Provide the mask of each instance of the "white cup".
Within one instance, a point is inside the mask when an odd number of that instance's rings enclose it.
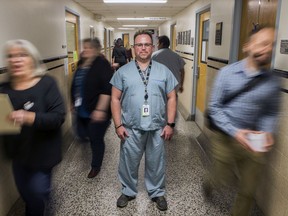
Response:
[[[253,150],[257,152],[264,152],[268,150],[265,148],[266,140],[266,134],[264,133],[249,133],[247,136],[249,141],[250,147]]]

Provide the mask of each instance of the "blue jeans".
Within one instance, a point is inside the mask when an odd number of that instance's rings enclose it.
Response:
[[[89,134],[90,142],[92,153],[92,158],[91,167],[94,168],[99,169],[101,168],[104,155],[105,149],[104,137],[107,129],[110,124],[110,118],[109,120],[102,122],[91,122],[91,120],[88,127],[89,129]]]
[[[26,216],[40,216],[44,215],[45,208],[45,204],[48,200],[51,189],[51,178],[52,174],[51,173],[52,169],[42,169],[44,170],[37,169],[33,169],[26,167],[19,163],[15,162],[13,164],[13,172],[16,185],[19,192],[26,205]]]

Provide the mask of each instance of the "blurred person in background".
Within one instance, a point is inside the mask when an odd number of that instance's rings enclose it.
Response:
[[[93,39],[86,39],[83,41],[85,46],[84,50],[83,57],[86,58],[84,63],[85,67],[89,68],[84,78],[83,89],[82,101],[85,112],[88,112],[89,119],[88,124],[88,137],[90,142],[92,153],[91,169],[87,177],[89,178],[93,178],[99,174],[102,165],[105,149],[104,137],[107,129],[111,122],[111,112],[110,108],[111,90],[112,86],[109,82],[112,77],[113,73],[110,62],[101,53],[101,49],[102,47],[99,38],[95,38]]]
[[[227,185],[229,181],[235,176],[235,166],[237,167],[239,175],[238,193],[232,209],[232,216],[248,216],[253,204],[253,199],[266,160],[267,153],[271,148],[274,143],[273,134],[275,132],[280,102],[280,86],[279,79],[271,72],[270,68],[275,32],[274,28],[257,26],[252,32],[246,44],[244,45],[243,50],[248,56],[244,59],[221,69],[215,81],[208,107],[209,112],[212,119],[217,128],[212,131],[212,154],[214,162],[210,175],[203,185],[203,191],[206,198],[211,199],[212,191],[222,185]],[[249,138],[249,134],[262,134],[264,138],[262,143],[264,149],[260,152],[253,147]],[[255,82],[249,90],[243,92],[226,103],[224,101],[234,93],[240,89],[253,79],[258,79],[257,85]]]
[[[120,68],[121,66],[125,65],[128,61],[126,53],[126,50],[123,45],[123,40],[120,38],[118,38],[115,44],[115,46],[112,53],[112,65],[115,69],[116,70]]]
[[[127,61],[130,62],[133,58],[131,46],[129,42],[128,42],[125,47],[126,51]]]
[[[170,40],[167,36],[163,35],[158,37],[158,50],[153,53],[152,55],[152,59],[158,62],[163,64],[170,69],[177,80],[179,84],[176,88],[176,92],[183,92],[184,77],[185,73],[184,67],[186,63],[185,62],[182,58],[181,56],[180,56],[169,48],[170,44]]]
[[[52,168],[61,161],[61,148],[62,140],[61,127],[65,118],[65,109],[63,100],[56,83],[53,78],[45,74],[45,68],[41,64],[41,59],[38,50],[29,42],[25,40],[11,40],[6,43],[4,52],[7,64],[7,69],[8,81],[1,84],[0,92],[9,95],[13,107],[15,111],[11,112],[7,118],[10,121],[20,126],[21,130],[20,134],[12,135],[2,135],[6,153],[13,159],[13,174],[17,188],[26,205],[26,216],[44,215],[45,204],[48,200],[51,188]]]
[[[71,88],[71,98],[73,117],[73,123],[75,123],[77,138],[81,141],[85,142],[89,140],[88,127],[90,120],[90,116],[88,112],[85,108],[83,104],[84,90],[84,84],[86,75],[89,70],[92,63],[95,57],[95,51],[91,47],[90,42],[91,44],[91,39],[84,39],[83,42],[83,50],[81,53],[80,58],[77,65],[77,69],[73,77]]]

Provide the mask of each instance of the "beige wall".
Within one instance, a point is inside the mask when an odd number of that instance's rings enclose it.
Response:
[[[179,32],[191,30],[191,35],[194,39],[194,45],[195,43],[195,31],[196,13],[202,8],[209,7],[211,2],[210,0],[200,0],[195,2],[188,7],[170,20],[162,24],[159,28],[159,35],[167,35],[170,39],[170,33],[171,25],[176,24],[175,28],[176,30],[176,37]],[[184,89],[183,93],[179,94],[179,107],[182,113],[186,119],[191,118],[192,104],[193,77],[194,72],[193,68],[194,64],[194,47],[196,46],[178,44],[175,49],[181,54],[179,55],[192,60],[185,60],[186,63],[185,68],[185,72]],[[181,53],[188,53],[191,55],[187,55]]]
[[[24,4],[22,0],[2,0],[0,10],[0,23],[3,29],[9,29],[9,31],[3,31],[0,36],[0,48],[2,54],[2,46],[6,40],[11,39],[16,37],[30,40],[38,47],[44,58],[66,55],[66,50],[61,47],[66,44],[65,31],[65,8],[67,8],[80,16],[80,39],[90,36],[90,25],[94,26],[96,36],[103,40],[104,28],[111,28],[100,20],[96,20],[92,14],[72,1],[68,0],[61,1],[55,0],[48,1],[44,0],[35,1],[31,0],[26,0]],[[234,0],[198,0],[179,14],[163,24],[159,28],[159,35],[164,34],[170,36],[170,26],[176,23],[176,32],[182,31],[191,30],[191,36],[195,38],[195,30],[196,14],[200,9],[210,5],[211,12],[209,46],[209,56],[215,57],[228,60],[233,26],[232,27]],[[263,181],[257,197],[257,202],[267,215],[272,216],[283,216],[288,215],[287,202],[288,204],[288,170],[286,166],[288,163],[288,149],[286,144],[288,140],[286,129],[288,121],[287,113],[288,101],[288,94],[283,92],[283,101],[277,137],[277,143],[271,155],[271,159],[267,168],[267,178]],[[18,195],[14,185],[9,163],[0,154],[0,216],[4,216],[18,197]],[[194,47],[186,45],[179,45],[175,48],[183,57],[187,58],[185,67],[186,75],[184,86],[184,91],[179,97],[180,104],[187,114],[191,115],[192,106],[193,82],[193,56],[182,53],[184,52],[194,54]],[[274,65],[276,69],[284,70],[288,71],[288,55],[280,54],[279,49],[280,39],[288,39],[288,30],[286,24],[288,19],[288,15],[285,11],[288,6],[288,0],[281,0],[282,4],[279,25],[278,40],[275,55],[276,59]],[[62,67],[49,72],[61,83],[61,89],[65,99],[68,100],[67,77],[64,68]],[[223,22],[223,42],[221,46],[214,46],[214,40],[215,24],[218,22]],[[208,73],[207,86],[208,92],[216,74],[217,70],[208,67],[207,75]],[[64,125],[64,131],[68,130],[70,123],[70,117]],[[217,67],[222,67],[223,65],[213,62],[207,62]],[[283,85],[288,90],[288,81],[284,78]],[[0,63],[0,69],[4,64],[1,58]],[[51,65],[58,64],[59,62],[50,63]],[[18,20],[25,20],[24,24]],[[222,9],[225,4],[225,10]]]
[[[263,180],[258,192],[257,200],[259,204],[266,214],[270,216],[288,216],[288,210],[287,206],[288,202],[288,166],[287,168],[288,160],[288,145],[287,147],[288,139],[287,129],[288,119],[288,93],[282,93],[282,103],[280,115],[279,120],[279,128],[275,131],[277,131],[276,138],[276,143],[273,150],[270,155],[268,165],[266,171],[266,178]],[[287,24],[288,16],[286,8],[288,7],[288,0],[282,0],[281,4],[280,17],[278,27],[274,66],[275,69],[286,71],[288,74],[288,55],[282,54],[280,52],[280,40],[288,40],[288,33]],[[282,87],[288,91],[288,78],[282,78]]]
[[[183,92],[178,94],[178,98],[180,102],[179,105],[180,103],[179,107],[182,115],[183,115],[184,119],[190,119],[191,117],[191,112],[192,98],[191,93],[193,89],[192,80],[193,73],[191,73],[191,69],[192,71],[194,60],[193,62],[194,57],[192,55],[178,52],[179,55],[183,57],[186,64],[185,65],[185,72],[184,85],[184,90]]]
[[[181,108],[181,112],[185,115],[184,117],[193,115],[192,110],[192,101],[193,93],[194,85],[193,87],[194,72],[195,42],[195,32],[196,14],[202,10],[210,7],[211,14],[209,30],[209,56],[228,60],[229,58],[230,47],[232,35],[232,27],[234,8],[234,1],[228,0],[198,0],[170,20],[162,24],[159,28],[159,35],[166,35],[170,38],[170,26],[176,23],[176,33],[183,31],[191,30],[191,35],[194,39],[194,46],[192,47],[189,45],[177,45],[176,50],[180,52],[192,53],[193,56],[187,57],[193,61],[186,61],[185,72],[184,92],[179,95],[179,103]],[[222,42],[221,46],[214,46],[215,36],[215,27],[217,22],[223,22],[223,35]],[[202,118],[201,123],[202,126],[204,121]],[[223,5],[225,5],[225,10],[223,10]],[[182,57],[186,57],[185,55]]]
[[[288,119],[288,93],[282,93],[283,99],[279,121],[279,128],[276,135],[276,143],[273,150],[270,154],[268,163],[265,174],[259,181],[260,186],[256,198],[257,203],[267,216],[288,216],[288,210],[287,206],[288,202],[288,149],[287,145],[288,141],[287,129]],[[194,3],[175,17],[161,25],[159,29],[159,34],[165,34],[170,36],[170,25],[176,24],[176,31],[184,31],[192,28],[192,35],[195,35],[195,20],[196,12],[201,8],[210,4],[211,12],[209,42],[209,56],[229,61],[231,44],[233,28],[234,5],[234,1],[228,0],[214,0],[212,1],[198,1]],[[278,33],[273,67],[279,70],[288,71],[288,54],[280,54],[280,40],[288,40],[288,31],[287,26],[288,14],[285,12],[288,7],[288,0],[282,0],[279,13],[279,22],[277,26]],[[186,76],[184,84],[184,93],[179,96],[180,107],[184,112],[184,117],[191,114],[192,104],[191,100],[193,92],[192,82],[193,80],[193,70],[190,66],[186,65]],[[208,66],[207,71],[207,100],[209,97],[211,87],[217,74],[218,70]],[[221,46],[215,46],[215,25],[219,22],[223,22],[223,37]],[[184,52],[194,53],[194,48],[179,44],[176,48],[177,51]],[[219,69],[227,64],[221,63],[209,60],[207,64]],[[282,78],[283,83],[282,87],[288,91],[288,78]],[[204,126],[200,126],[203,131],[207,130]]]
[[[4,43],[8,40],[18,38],[29,40],[38,48],[43,58],[44,59],[67,55],[67,50],[61,46],[66,44],[65,12],[65,8],[80,16],[80,40],[90,36],[90,25],[94,26],[95,32],[95,36],[99,37],[103,45],[104,32],[104,28],[111,28],[100,20],[96,20],[92,14],[71,0],[65,0],[61,1],[55,0],[38,0],[40,1],[28,0],[23,1],[21,0],[1,0],[0,15],[0,25],[2,30],[0,36],[0,68],[5,66],[2,55]],[[18,198],[19,195],[15,187],[11,171],[11,164],[0,153],[0,216],[5,216]],[[64,59],[47,64],[48,68],[64,64],[64,66],[49,71],[49,74],[56,78],[67,105],[67,109],[69,108],[68,95],[69,87],[68,89],[69,82]],[[66,120],[63,126],[63,133],[65,134],[71,126],[71,118],[68,114]],[[0,75],[0,83],[3,76]],[[2,144],[0,139],[0,146]]]

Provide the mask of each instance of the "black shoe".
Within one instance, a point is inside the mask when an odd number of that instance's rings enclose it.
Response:
[[[157,208],[161,211],[166,211],[168,209],[167,202],[164,196],[159,196],[161,197],[156,197],[152,198],[152,201],[157,203],[156,204]]]
[[[211,183],[205,182],[203,183],[202,184],[202,192],[206,201],[211,201],[212,199],[212,193],[213,189],[211,185],[209,184]]]
[[[91,168],[91,169],[87,177],[88,178],[93,178],[97,176],[100,171],[100,169],[95,168]]]
[[[117,207],[118,207],[122,208],[127,206],[128,202],[136,198],[134,197],[128,196],[124,194],[122,194],[117,200]]]

